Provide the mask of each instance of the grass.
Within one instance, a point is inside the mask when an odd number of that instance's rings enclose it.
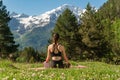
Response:
[[[86,68],[78,68],[62,69],[51,69],[37,70],[33,70],[29,68],[36,68],[43,67],[42,63],[31,63],[33,64],[25,63],[16,63],[6,60],[0,60],[0,80],[120,80],[120,65],[112,65],[100,62],[77,62],[71,61],[71,64],[75,66],[79,65],[83,65],[88,67]]]

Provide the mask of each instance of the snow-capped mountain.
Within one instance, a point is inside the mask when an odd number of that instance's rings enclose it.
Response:
[[[50,33],[54,26],[57,19],[62,12],[67,8],[71,10],[78,19],[79,21],[79,17],[83,11],[84,10],[82,10],[78,7],[73,6],[66,4],[65,4],[61,6],[56,8],[57,9],[54,9],[50,11],[48,11],[42,14],[35,16],[31,16],[24,14],[18,14],[14,12],[10,14],[10,15],[12,19],[9,24],[10,27],[13,32],[13,33],[15,37],[15,39],[18,43],[23,44],[25,44],[21,46],[23,47],[28,46],[34,46],[32,47],[37,48],[41,46],[47,45],[42,43],[46,43],[50,36]],[[41,37],[37,38],[35,37],[39,37],[37,36],[41,35]],[[35,39],[37,40],[32,40]],[[36,46],[37,45],[39,46]]]
[[[29,16],[25,14],[18,14],[14,12],[11,14],[12,19],[13,18],[10,23],[11,28],[12,27],[14,22],[15,22],[16,19],[17,23],[15,27],[17,27],[13,29],[18,31],[18,32],[23,34],[24,33],[27,31],[30,31],[34,29],[35,28],[39,27],[43,27],[51,22],[55,23],[60,14],[67,8],[69,8],[72,12],[73,10],[73,12],[76,16],[77,17],[81,15],[82,11],[79,7],[72,6],[67,4],[65,4],[57,8],[50,11],[48,11],[40,15],[36,16]]]

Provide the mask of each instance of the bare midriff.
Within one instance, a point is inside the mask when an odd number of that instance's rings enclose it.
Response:
[[[53,59],[51,60],[58,61],[62,59],[62,57],[60,56],[55,56],[51,58]]]

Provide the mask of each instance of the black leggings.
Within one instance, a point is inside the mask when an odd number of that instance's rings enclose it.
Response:
[[[54,68],[64,68],[63,61],[62,60],[58,61],[56,61],[52,60],[51,63],[51,67]]]

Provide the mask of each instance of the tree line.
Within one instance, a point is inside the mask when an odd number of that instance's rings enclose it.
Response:
[[[118,4],[120,1],[116,0],[108,0],[105,4],[97,10],[88,3],[86,7],[86,11],[80,16],[80,25],[78,22],[74,14],[68,9],[65,10],[59,17],[54,28],[53,33],[59,33],[61,37],[60,42],[61,44],[65,45],[66,50],[68,54],[68,57],[73,60],[86,60],[99,61],[103,61],[109,63],[111,63],[120,64],[120,26],[120,15],[119,17],[120,9],[120,5]]]
[[[86,11],[78,18],[80,18],[80,22],[79,23],[76,17],[73,13],[73,12],[68,9],[67,9],[59,16],[57,20],[54,28],[52,31],[52,33],[59,33],[60,35],[60,44],[64,45],[66,50],[67,56],[68,54],[69,59],[74,60],[86,60],[97,61],[101,61],[105,62],[110,63],[120,64],[119,61],[120,63],[120,26],[120,9],[119,0],[108,0],[107,2],[103,4],[100,8],[96,10],[95,7],[92,7],[89,2],[86,7]],[[33,62],[37,61],[44,60],[45,56],[45,54],[40,55],[40,53],[36,50],[35,50],[31,47],[26,48],[22,51],[18,51],[18,44],[15,44],[14,38],[9,28],[8,23],[10,20],[9,12],[7,11],[5,6],[3,4],[1,0],[0,2],[0,57],[8,57],[11,55],[9,54],[14,54],[14,59],[21,62]]]

